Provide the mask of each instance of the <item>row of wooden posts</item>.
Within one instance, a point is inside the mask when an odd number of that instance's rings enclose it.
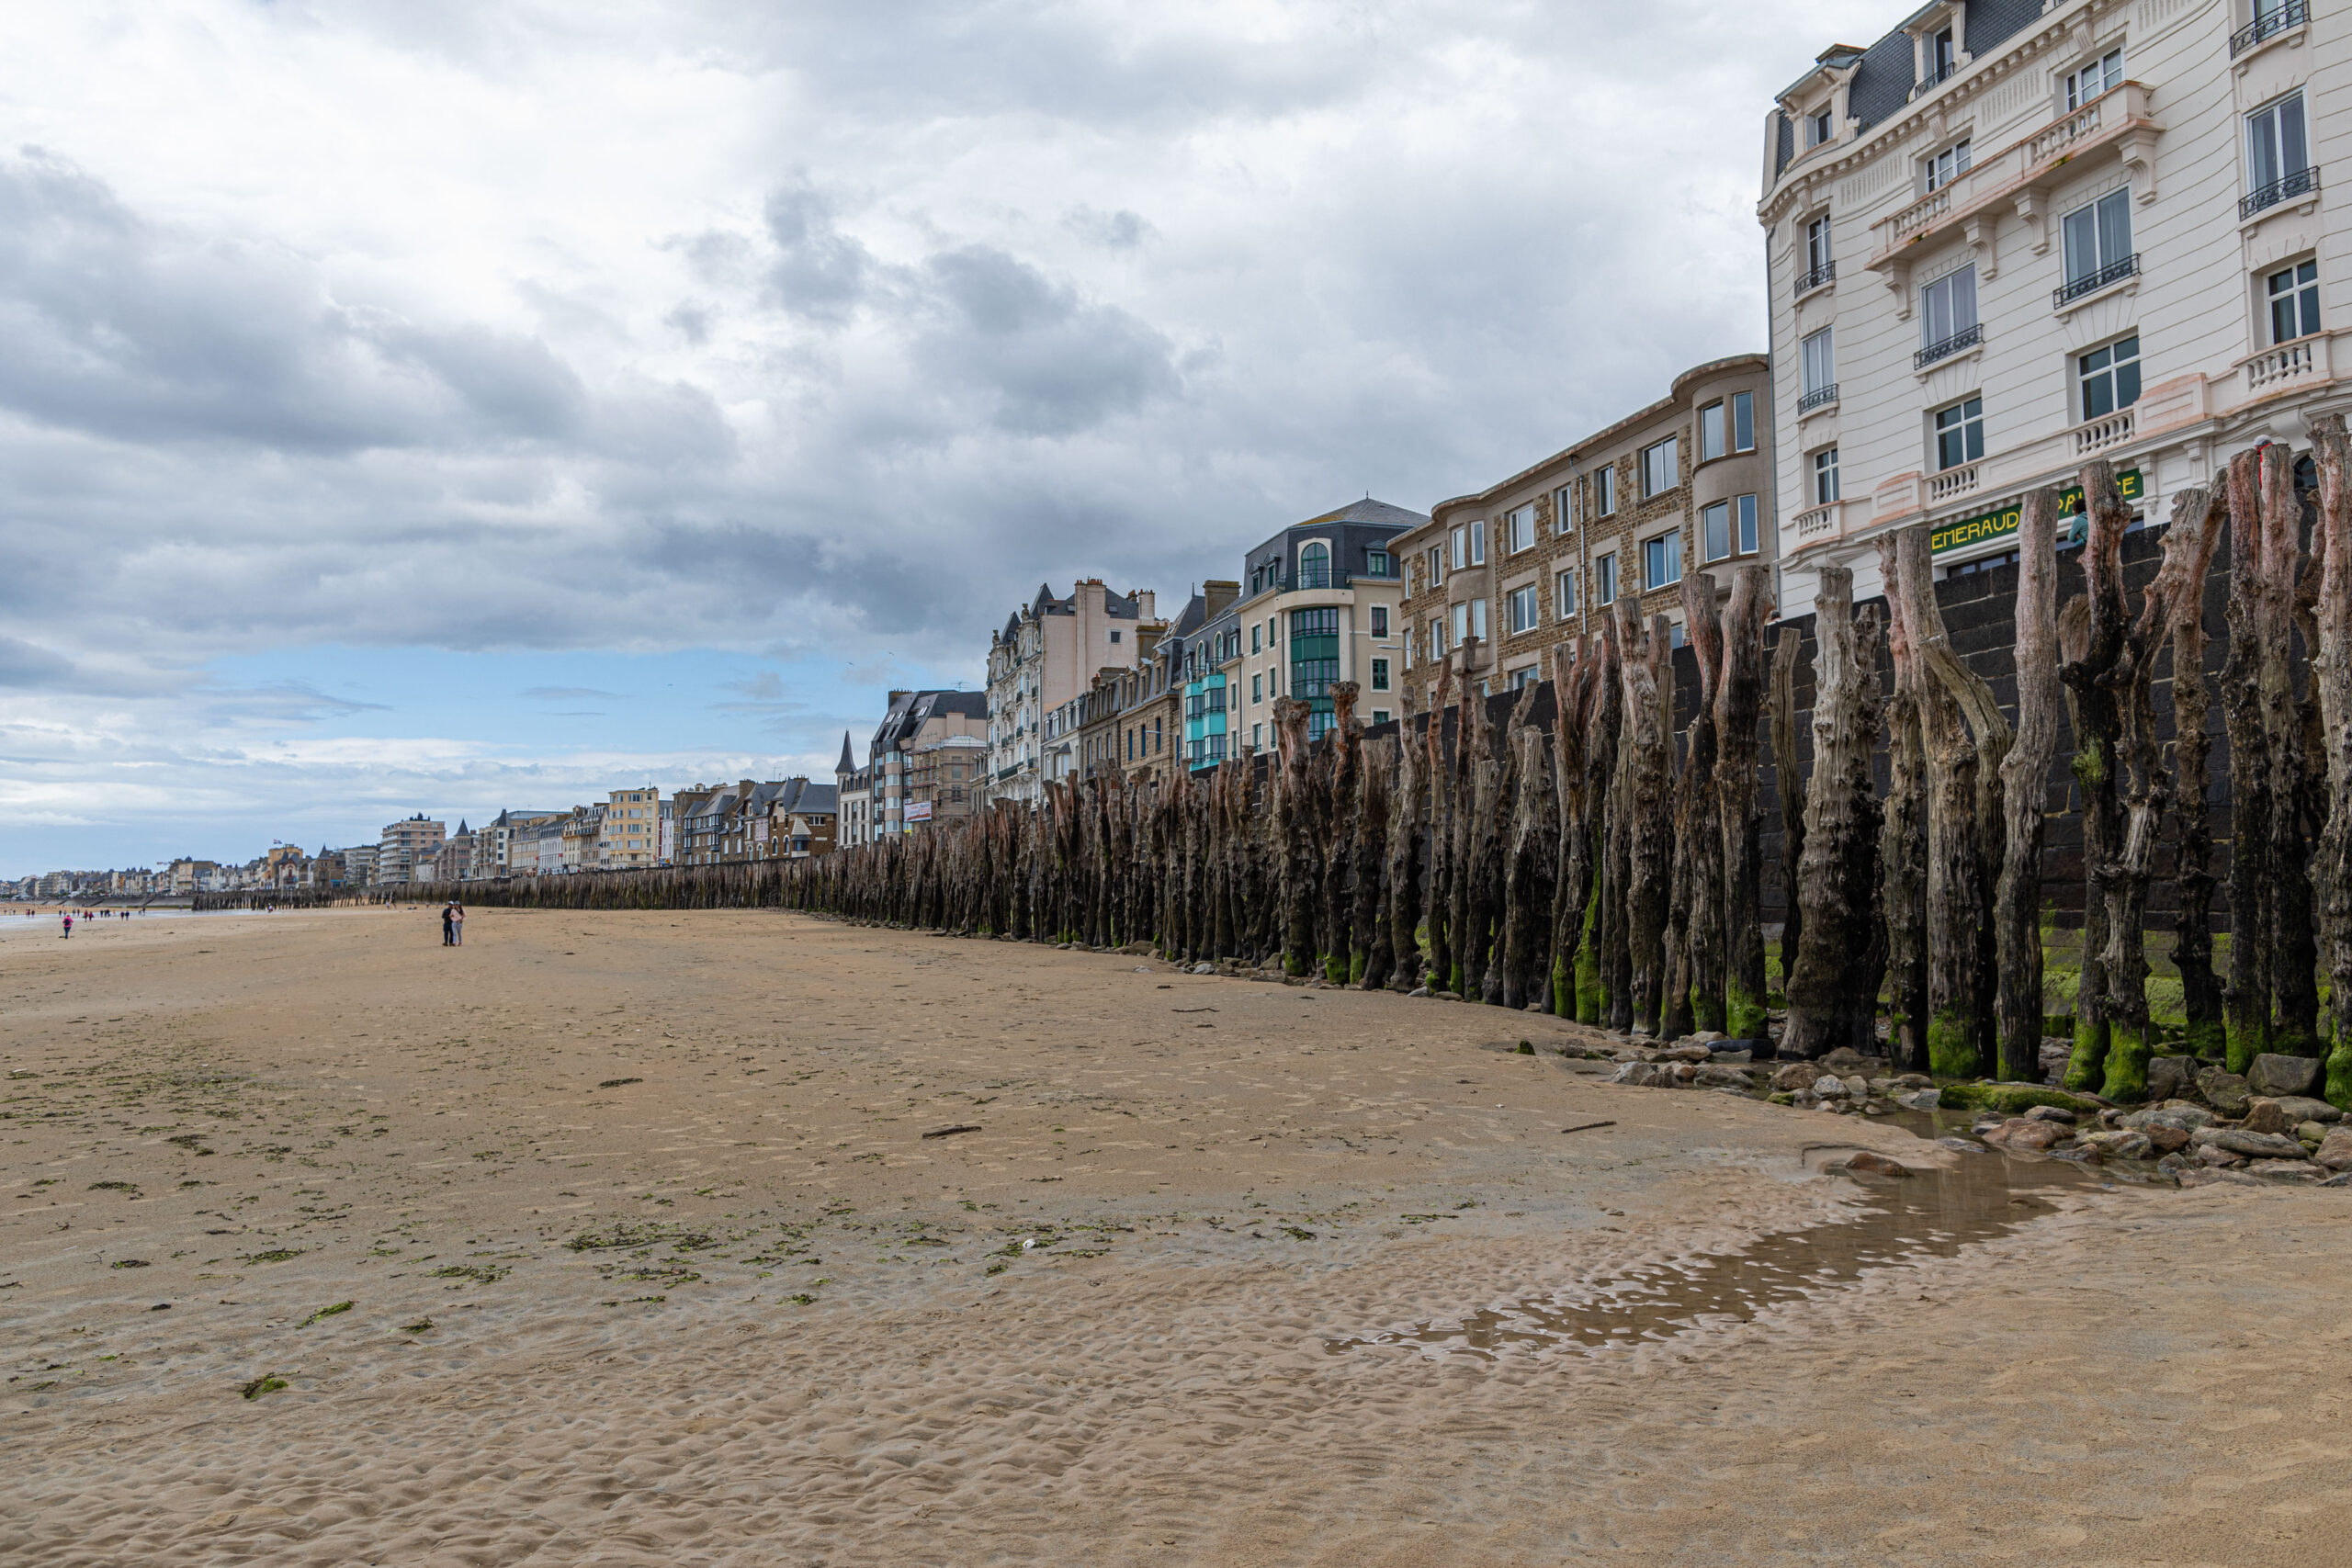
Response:
[[[2258,1051],[2323,1055],[2318,978],[2352,996],[2352,515],[2341,419],[2316,434],[2317,521],[2306,557],[2290,453],[2276,445],[2237,457],[2212,487],[2175,495],[2157,575],[2132,604],[2120,560],[2130,513],[2106,462],[2083,471],[2085,592],[2057,604],[2058,491],[2026,497],[2018,533],[2015,719],[1953,649],[1935,593],[1924,526],[1879,540],[1885,604],[1855,614],[1850,570],[1820,569],[1810,775],[1795,768],[1801,638],[1784,625],[1766,658],[1770,579],[1760,565],[1738,568],[1724,601],[1704,573],[1685,579],[1681,602],[1701,690],[1679,739],[1668,622],[1620,599],[1600,629],[1554,649],[1549,733],[1524,688],[1496,735],[1487,704],[1442,673],[1432,716],[1367,741],[1351,682],[1335,685],[1330,733],[1311,744],[1305,702],[1276,703],[1274,752],[1146,785],[1114,775],[1048,784],[1039,809],[1008,807],[816,859],[415,887],[411,897],[594,908],[778,906],[966,935],[1151,948],[1188,963],[1233,959],[1363,987],[1429,988],[1664,1038],[1708,1029],[1747,1039],[1768,1033],[1758,741],[1768,725],[1780,779],[1786,1056],[1877,1046],[1883,994],[1894,1055],[1917,1071],[2039,1081],[2045,1028],[2042,869],[2050,776],[2066,719],[2087,887],[2069,1086],[2139,1099],[2153,1050],[2144,919],[2159,841],[2169,833],[2177,897],[2171,957],[2183,981],[2187,1048],[2243,1068]],[[2229,745],[2228,983],[2215,973],[2202,589],[2225,527],[2232,542],[2222,705]],[[2352,1104],[2352,1030],[2337,1028],[2326,1093]],[[2169,658],[2176,741],[2160,744],[2152,687]],[[1890,750],[1889,786],[1876,787],[1873,753]]]

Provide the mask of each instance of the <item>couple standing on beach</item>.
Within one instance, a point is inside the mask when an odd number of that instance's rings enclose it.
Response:
[[[452,899],[441,911],[444,941],[444,946],[462,946],[462,929],[464,911],[461,904]]]

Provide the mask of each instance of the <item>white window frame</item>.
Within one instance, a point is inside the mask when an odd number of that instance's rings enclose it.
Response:
[[[1835,140],[1836,131],[1833,102],[1806,114],[1807,148],[1819,146]]]
[[[2071,356],[2078,422],[2107,417],[2136,404],[2142,390],[2140,334],[2136,330],[2115,340],[2077,352]],[[2108,383],[2110,406],[2094,412],[2091,408],[2093,388],[2102,378]],[[2085,362],[2102,354],[2108,355],[2108,363],[2095,370],[2085,370]],[[2131,368],[2130,396],[2124,396],[2123,367],[2128,364]],[[2127,356],[2117,352],[2128,344],[2132,351]]]
[[[2259,191],[2312,167],[2310,126],[2303,88],[2299,87],[2267,103],[2245,115],[2245,166],[2248,193]],[[2270,129],[2271,152],[2278,166],[2266,177],[2263,169],[2263,129],[2267,121]],[[2290,161],[2290,141],[2300,144],[2300,162]]]
[[[1565,536],[1573,531],[1573,486],[1564,485],[1555,490],[1553,496],[1555,511],[1555,536]]]
[[[1828,213],[1823,212],[1808,221],[1804,232],[1806,274],[1818,273],[1830,260],[1834,253],[1832,219]]]
[[[1809,396],[1835,384],[1837,380],[1834,331],[1834,325],[1826,325],[1804,336],[1800,344],[1802,393]]]
[[[1576,615],[1577,610],[1576,571],[1572,567],[1555,572],[1555,619],[1565,621]]]
[[[1483,641],[1488,640],[1488,620],[1487,601],[1485,596],[1470,601],[1472,634]]]
[[[1760,533],[1758,502],[1756,494],[1747,493],[1736,497],[1734,502],[1734,532],[1733,544],[1735,556],[1749,556],[1758,554],[1760,548]]]
[[[1702,407],[1698,412],[1698,434],[1699,461],[1702,463],[1727,456],[1729,450],[1728,409],[1724,400],[1716,400]]]
[[[1642,540],[1643,590],[1645,593],[1679,584],[1682,577],[1682,543],[1679,528],[1675,528]],[[1655,574],[1651,570],[1653,547],[1657,548],[1663,562],[1671,567],[1671,575]]]
[[[2315,256],[2305,256],[2279,267],[2267,268],[2262,276],[2266,327],[2272,347],[2312,335],[2324,328],[2320,314],[2320,296]],[[2309,326],[2310,330],[2279,336],[2280,317],[2278,308],[2282,302],[2290,302],[2290,313],[2298,329]],[[2305,279],[2301,275],[2307,267],[2312,275]],[[2279,288],[2281,278],[2287,280],[2286,288]]]
[[[1389,614],[1387,606],[1376,604],[1370,606],[1370,635],[1375,638],[1386,638],[1389,635]]]
[[[1596,606],[1605,606],[1613,603],[1619,593],[1618,569],[1618,557],[1616,551],[1603,552],[1594,558]]]
[[[1510,635],[1515,636],[1538,629],[1541,625],[1540,596],[1537,585],[1530,584],[1510,592],[1507,596],[1507,622]]]
[[[1647,500],[1675,490],[1680,481],[1679,436],[1670,435],[1640,449],[1642,499]]]
[[[1757,449],[1754,413],[1754,394],[1746,390],[1733,393],[1728,400],[1731,444],[1731,451],[1736,454],[1752,453]]]
[[[1840,500],[1839,449],[1834,445],[1812,453],[1811,471],[1814,502],[1816,506],[1830,504]]]
[[[1948,472],[1981,460],[1984,450],[1982,393],[1974,393],[1930,412],[1930,430],[1937,472]],[[1953,460],[1946,463],[1944,437],[1948,431],[1958,432],[1960,455]],[[1957,416],[1948,424],[1944,422],[1947,414]],[[1974,451],[1970,450],[1972,430]]]
[[[2130,188],[2126,186],[2102,194],[2063,216],[2061,225],[2064,278],[2069,286],[2098,274],[2132,254]]]
[[[1483,518],[1472,522],[1469,526],[1470,548],[1470,565],[1474,567],[1485,565],[1487,556],[1487,523]]]
[[[1466,526],[1455,525],[1451,531],[1451,564],[1453,570],[1465,570],[1469,563]]]
[[[1614,464],[1609,464],[1598,469],[1591,475],[1595,517],[1606,517],[1615,514],[1617,508]]]
[[[1372,691],[1385,692],[1390,689],[1389,671],[1391,662],[1385,658],[1374,658],[1370,660],[1370,682]]]
[[[2123,47],[2120,44],[2065,75],[2064,82],[2064,99],[2066,111],[2071,113],[2123,84],[2125,71]]]
[[[1537,537],[1534,503],[1531,502],[1511,510],[1503,518],[1505,555],[1515,555],[1534,547]]]
[[[1930,193],[1948,186],[1969,171],[1973,164],[1972,139],[1964,137],[1921,160],[1924,192]]]
[[[1958,267],[1921,287],[1922,348],[1932,347],[1949,341],[1981,324],[1974,264]]]
[[[1702,565],[1709,565],[1732,558],[1732,502],[1727,499],[1708,504],[1701,509],[1699,532]],[[1717,527],[1720,527],[1721,549],[1717,548]]]

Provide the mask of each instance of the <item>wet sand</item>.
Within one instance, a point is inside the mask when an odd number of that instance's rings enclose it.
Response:
[[[1703,1092],[1619,1088],[1556,1053],[1574,1027],[1497,1010],[1189,976],[1147,959],[866,931],[773,913],[473,912],[463,950],[443,950],[432,910],[98,921],[63,943],[49,922],[0,923],[0,1563],[2329,1563],[2351,1557],[2340,1428],[2352,1212],[2336,1190],[2104,1188],[2066,1168],[1940,1150],[1898,1127]],[[1859,1183],[1819,1168],[1860,1145],[1921,1168],[1910,1183]]]

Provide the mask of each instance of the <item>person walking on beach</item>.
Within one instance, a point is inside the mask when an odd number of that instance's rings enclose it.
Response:
[[[465,912],[461,903],[453,899],[450,906],[452,939],[452,945],[462,946],[463,930]]]
[[[446,905],[441,912],[444,946],[454,946],[456,942],[454,918],[454,905]]]
[[[73,933],[74,917],[70,911],[62,911],[62,939],[69,939]]]

